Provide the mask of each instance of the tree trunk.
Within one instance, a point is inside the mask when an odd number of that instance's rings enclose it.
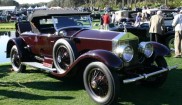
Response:
[[[117,4],[117,0],[115,0],[115,7]]]

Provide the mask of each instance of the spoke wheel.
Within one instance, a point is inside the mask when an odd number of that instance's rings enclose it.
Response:
[[[14,45],[11,50],[10,57],[13,70],[17,72],[24,72],[26,68],[26,66],[24,65],[22,65],[20,56],[18,52],[17,47]]]
[[[75,55],[76,55],[74,50],[71,48],[73,48],[72,45],[73,44],[71,44],[67,41],[63,39],[59,40],[55,43],[53,50],[53,58],[54,64],[56,68],[58,73],[60,74],[64,74],[69,67],[74,61],[75,59]]]
[[[70,65],[71,61],[72,60],[70,56],[69,51],[66,47],[67,46],[61,45],[60,45],[57,50],[56,55],[56,59],[57,57],[56,61],[58,65],[59,69],[66,70],[69,65]]]
[[[106,65],[100,62],[92,62],[94,63],[90,63],[86,68],[84,72],[84,76],[83,77],[84,81],[84,85],[87,92],[90,96],[96,103],[106,105],[115,103],[117,101],[120,88],[119,84],[119,80],[118,77],[115,72],[110,72]]]

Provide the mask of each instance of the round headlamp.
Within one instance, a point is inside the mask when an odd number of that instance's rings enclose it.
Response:
[[[151,43],[147,42],[141,42],[139,46],[140,51],[148,58],[152,56],[153,52],[153,45]]]
[[[118,46],[115,50],[115,54],[124,60],[124,61],[129,62],[132,60],[134,55],[134,51],[132,47],[128,45],[120,45],[122,46]]]

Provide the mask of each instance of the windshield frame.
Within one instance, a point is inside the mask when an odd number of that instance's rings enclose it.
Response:
[[[57,30],[59,30],[63,28],[68,28],[71,27],[69,28],[78,27],[82,27],[80,28],[84,27],[83,28],[91,29],[92,28],[92,24],[91,20],[90,15],[67,15],[65,16],[52,16],[52,20],[54,25],[54,28]],[[77,25],[75,25],[61,26],[57,26],[58,24],[61,25],[61,22],[58,21],[61,21],[57,19],[66,18],[68,17],[69,20],[71,17],[72,22],[73,20],[76,22],[78,21],[76,21],[75,20],[77,20],[76,17],[79,18],[80,18],[80,19],[78,19],[82,21],[86,21],[88,23],[87,27],[86,25],[81,26]],[[81,19],[82,18],[80,17],[87,17],[85,18],[87,19],[83,20],[82,19],[84,19],[84,18]],[[73,17],[75,18],[72,18]]]

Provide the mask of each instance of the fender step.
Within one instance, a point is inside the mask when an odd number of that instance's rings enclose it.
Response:
[[[44,70],[48,72],[53,72],[57,70],[54,68],[50,68],[45,66],[41,63],[35,62],[22,62],[23,65],[27,65],[35,68],[40,68],[38,69]]]

